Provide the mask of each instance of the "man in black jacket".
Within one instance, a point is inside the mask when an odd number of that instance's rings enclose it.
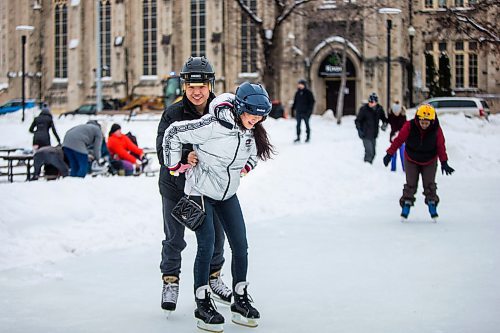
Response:
[[[293,142],[300,142],[301,126],[301,122],[303,119],[306,126],[306,142],[310,142],[310,130],[309,119],[313,112],[315,101],[314,97],[311,91],[306,87],[307,83],[305,80],[302,79],[298,81],[297,88],[298,88],[295,94],[292,109],[295,113],[295,117],[297,122],[296,130],[297,136],[296,140]]]
[[[213,93],[215,78],[215,73],[212,66],[205,57],[190,57],[184,65],[180,74],[184,92],[182,100],[168,107],[163,113],[157,131],[156,147],[158,158],[161,166],[160,170],[159,187],[162,198],[164,231],[166,237],[162,242],[162,258],[160,266],[163,281],[162,300],[161,307],[166,311],[175,311],[179,288],[179,277],[181,269],[181,252],[186,246],[184,235],[185,228],[171,217],[171,211],[184,194],[185,177],[183,173],[172,175],[164,165],[163,146],[164,132],[172,123],[178,121],[198,119],[208,112],[210,102],[216,97]],[[218,219],[214,224],[215,228],[215,235],[214,254],[210,266],[210,275],[209,284],[215,299],[228,304],[231,300],[232,292],[223,282],[220,275],[221,269],[224,263],[223,251],[224,245],[224,231]],[[197,157],[191,145],[183,145],[183,153],[182,164],[196,165]]]
[[[368,99],[368,103],[363,105],[360,109],[355,120],[355,123],[359,138],[362,139],[365,151],[364,162],[372,163],[375,156],[376,143],[376,139],[378,135],[379,125],[381,119],[383,124],[382,123],[381,129],[385,132],[388,122],[384,109],[378,103],[378,96],[373,92]]]

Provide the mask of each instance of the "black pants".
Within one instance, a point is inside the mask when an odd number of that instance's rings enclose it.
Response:
[[[185,227],[173,219],[171,212],[177,202],[174,201],[162,196],[163,214],[163,218],[165,238],[162,242],[162,259],[160,265],[161,272],[166,275],[175,276],[179,277],[181,270],[181,253],[187,245],[184,238]],[[212,273],[220,270],[224,263],[224,245],[225,237],[223,228],[217,216],[216,215],[213,223],[215,232],[214,250],[210,262],[210,273]]]
[[[297,112],[296,115],[296,119],[297,123],[296,127],[297,139],[300,139],[301,129],[301,124],[302,120],[304,121],[306,128],[307,139],[311,138],[310,137],[310,127],[309,123],[310,115],[306,114],[302,114]]]
[[[371,139],[368,139],[364,138],[362,139],[365,151],[364,160],[366,162],[372,163],[374,159],[375,155],[376,144],[376,140],[375,138]]]
[[[425,197],[425,201],[426,205],[430,201],[434,201],[437,205],[439,202],[439,198],[437,194],[437,185],[435,181],[437,166],[437,160],[430,164],[424,166],[416,164],[410,161],[405,156],[405,162],[406,184],[404,185],[402,197],[400,199],[400,205],[402,206],[405,201],[409,201],[413,205],[420,175],[422,176],[423,187],[424,189],[423,194]]]

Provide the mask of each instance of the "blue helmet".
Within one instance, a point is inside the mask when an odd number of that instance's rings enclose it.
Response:
[[[235,106],[235,111],[238,116],[245,112],[254,115],[266,117],[270,113],[272,106],[269,96],[266,90],[259,84],[254,84],[247,82],[245,82],[238,87],[236,91]]]

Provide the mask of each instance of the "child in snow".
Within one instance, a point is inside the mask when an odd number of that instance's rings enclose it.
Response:
[[[388,121],[391,127],[390,139],[391,144],[396,136],[406,122],[406,111],[404,107],[400,103],[398,99],[396,99],[391,107],[389,111],[388,117]],[[391,160],[391,171],[396,171],[397,159],[397,150]],[[399,149],[400,158],[403,172],[404,170],[404,143]]]
[[[401,216],[406,219],[409,214],[410,208],[414,203],[419,177],[421,174],[424,190],[425,202],[428,206],[429,212],[433,219],[438,218],[437,207],[439,200],[436,192],[437,188],[435,181],[437,166],[437,159],[440,159],[442,172],[449,176],[455,171],[447,164],[448,158],[446,152],[445,139],[434,109],[431,105],[425,104],[418,108],[414,119],[406,122],[401,129],[398,135],[387,150],[387,154],[383,159],[384,165],[387,166],[399,147],[404,143],[406,144],[404,161],[406,176],[406,183],[403,189],[403,194],[399,201],[402,208]]]
[[[206,217],[203,223],[196,231],[198,249],[194,265],[194,285],[196,305],[195,316],[198,320],[198,327],[210,331],[222,331],[224,317],[216,311],[211,301],[208,283],[210,271],[210,264],[214,248],[215,235],[213,218],[215,213],[219,216],[232,250],[232,285],[234,301],[231,305],[233,321],[248,326],[257,326],[257,321],[260,317],[259,312],[251,305],[247,291],[248,282],[246,282],[248,263],[246,229],[240,205],[236,194],[241,177],[256,167],[258,158],[262,160],[269,159],[274,152],[262,123],[271,111],[271,102],[265,89],[260,85],[246,82],[239,86],[235,95],[226,93],[211,101],[209,113],[196,120],[175,122],[165,130],[163,143],[164,153],[164,163],[173,175],[186,172],[185,193],[204,205]],[[182,144],[192,143],[198,158],[196,166],[181,164]]]

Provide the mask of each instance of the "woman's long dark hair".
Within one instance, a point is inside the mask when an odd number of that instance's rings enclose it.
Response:
[[[261,123],[267,118],[265,117],[255,125],[253,130],[257,149],[257,157],[264,161],[270,159],[272,154],[276,154],[275,147],[270,143],[269,138],[265,129]],[[236,123],[242,128],[244,128],[240,117],[235,115]]]
[[[264,161],[271,158],[271,154],[276,154],[274,146],[270,143],[269,138],[265,129],[262,124],[262,120],[254,126],[254,136],[256,143],[257,150],[257,154],[258,158]]]

